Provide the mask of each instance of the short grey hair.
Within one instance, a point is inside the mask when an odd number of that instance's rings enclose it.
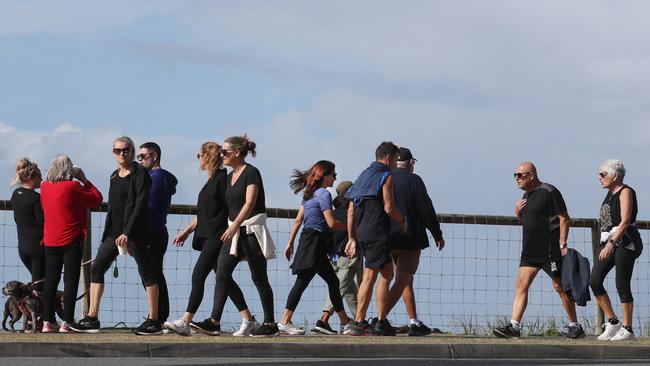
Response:
[[[625,176],[626,172],[623,162],[617,159],[610,159],[600,164],[599,171],[602,172],[606,172],[608,176],[616,177],[618,181],[622,182]]]
[[[63,154],[58,154],[53,160],[50,167],[47,172],[46,181],[51,182],[69,181],[73,179],[74,175],[74,168],[73,164],[71,160],[67,155]]]

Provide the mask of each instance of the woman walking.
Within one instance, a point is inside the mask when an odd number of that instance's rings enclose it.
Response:
[[[18,237],[18,252],[21,260],[30,273],[34,291],[41,292],[43,288],[45,269],[45,251],[42,245],[44,220],[40,194],[35,190],[40,188],[42,179],[41,172],[36,163],[32,162],[27,158],[23,158],[16,163],[16,174],[12,186],[17,187],[12,194],[11,200]]]
[[[151,238],[151,228],[148,209],[151,186],[151,178],[147,170],[135,161],[135,145],[129,137],[123,136],[114,141],[112,151],[118,167],[110,176],[108,207],[102,240],[91,268],[90,307],[87,316],[77,323],[72,324],[70,328],[76,332],[91,333],[100,333],[100,322],[98,318],[100,302],[104,289],[104,275],[118,255],[120,251],[127,252],[135,259],[141,279],[145,285],[148,302],[148,317],[140,326],[134,329],[136,335],[162,335],[162,326],[158,320],[158,302],[159,292],[156,275],[152,263],[152,259],[147,247]]]
[[[225,140],[221,153],[225,164],[233,170],[227,175],[227,185],[225,197],[228,208],[228,227],[220,238],[224,243],[219,256],[216,277],[215,312],[222,313],[228,293],[228,282],[238,263],[243,260],[248,261],[252,279],[258,291],[264,312],[264,323],[249,334],[254,337],[264,337],[280,335],[274,319],[274,313],[273,292],[267,276],[267,260],[275,257],[275,247],[266,224],[266,218],[265,193],[261,175],[258,169],[244,160],[249,153],[254,157],[256,156],[256,144],[245,135],[230,137]]]
[[[334,218],[331,195],[326,188],[332,187],[336,178],[335,165],[329,161],[321,160],[306,171],[294,170],[290,186],[296,195],[303,190],[303,200],[291,231],[289,240],[285,253],[286,259],[290,260],[294,251],[294,241],[301,224],[304,226],[300,236],[298,248],[293,262],[290,267],[297,278],[289,294],[282,319],[278,326],[281,332],[293,335],[301,335],[305,333],[304,329],[296,327],[292,324],[291,319],[303,293],[313,278],[317,274],[326,281],[329,291],[329,296],[333,303],[334,310],[339,316],[345,335],[351,331],[350,321],[344,309],[339,286],[339,280],[328,258],[332,236],[331,229],[342,231],[347,229],[345,224]]]
[[[603,188],[609,190],[601,206],[600,213],[601,243],[599,256],[594,259],[594,264],[590,277],[590,286],[596,298],[597,304],[603,311],[608,320],[604,327],[604,331],[597,339],[615,341],[635,338],[632,326],[633,298],[630,284],[635,261],[642,252],[643,246],[640,234],[636,225],[636,218],[638,210],[635,190],[623,183],[626,172],[624,165],[620,160],[607,160],[601,164],[599,171],[599,180]],[[612,306],[611,301],[603,285],[605,277],[614,266],[616,268],[615,277],[617,291],[620,299],[623,318],[622,322],[617,318]]]
[[[45,283],[42,297],[44,312],[43,333],[62,332],[69,332],[69,324],[74,324],[75,305],[79,283],[82,255],[82,248],[86,235],[88,209],[99,205],[102,201],[102,195],[97,189],[86,177],[82,169],[74,167],[69,157],[65,155],[58,155],[52,162],[41,188],[41,201],[45,220],[43,241],[45,246],[46,262]],[[64,291],[63,322],[59,329],[55,320],[56,292],[64,267]]]
[[[181,335],[190,335],[192,328],[201,333],[211,335],[220,335],[220,321],[223,307],[214,306],[219,312],[213,311],[211,317],[201,322],[193,322],[193,318],[203,298],[205,281],[211,271],[217,271],[218,258],[223,244],[221,237],[227,226],[227,219],[228,213],[225,198],[227,175],[226,170],[222,168],[221,146],[214,142],[207,142],[202,145],[197,157],[199,161],[200,169],[206,171],[208,179],[198,195],[197,210],[197,215],[191,223],[174,238],[174,246],[182,246],[189,234],[194,233],[192,247],[201,252],[196,262],[192,275],[192,285],[188,304],[185,312],[181,318],[172,322],[165,322],[163,327]],[[240,313],[243,320],[239,331],[235,332],[233,336],[248,336],[258,325],[248,308],[241,290],[231,277],[226,280],[227,292]]]

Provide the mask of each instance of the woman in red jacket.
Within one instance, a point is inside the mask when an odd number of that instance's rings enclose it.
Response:
[[[98,206],[102,201],[102,195],[98,190],[85,176],[84,172],[80,168],[74,167],[69,157],[65,155],[58,155],[52,162],[46,176],[46,181],[41,184],[41,202],[45,220],[43,241],[45,248],[46,262],[45,281],[42,299],[44,308],[43,324],[43,333],[62,332],[69,332],[68,324],[74,322],[75,304],[78,289],[82,256],[82,245],[86,236],[87,214],[87,209]],[[55,303],[56,291],[61,278],[61,273],[64,266],[64,321],[59,329],[55,319]]]

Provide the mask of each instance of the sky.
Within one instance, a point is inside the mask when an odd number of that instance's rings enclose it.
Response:
[[[0,199],[9,199],[15,161],[24,156],[34,159],[45,172],[55,154],[67,153],[107,197],[109,173],[117,167],[111,154],[112,140],[126,133],[137,142],[156,141],[163,147],[163,166],[174,173],[180,181],[173,203],[193,204],[206,176],[199,170],[195,155],[201,143],[247,133],[258,145],[258,158],[248,160],[263,172],[268,207],[297,207],[299,200],[287,187],[292,168],[306,169],[321,158],[336,162],[339,180],[352,180],[373,160],[376,145],[387,140],[410,148],[417,159],[416,171],[425,181],[438,213],[513,215],[514,203],[520,196],[511,174],[524,159],[536,162],[541,179],[560,188],[573,217],[595,217],[605,194],[596,178],[600,161],[620,158],[629,170],[625,181],[638,191],[640,220],[650,218],[650,205],[645,205],[650,178],[646,162],[650,129],[650,42],[649,3],[644,1],[378,1],[92,1],[2,1],[0,12]]]

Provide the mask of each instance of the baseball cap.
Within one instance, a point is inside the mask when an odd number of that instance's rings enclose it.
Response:
[[[414,158],[409,148],[401,147],[398,149],[399,155],[398,161],[408,161],[412,159],[416,161],[418,160]]]

